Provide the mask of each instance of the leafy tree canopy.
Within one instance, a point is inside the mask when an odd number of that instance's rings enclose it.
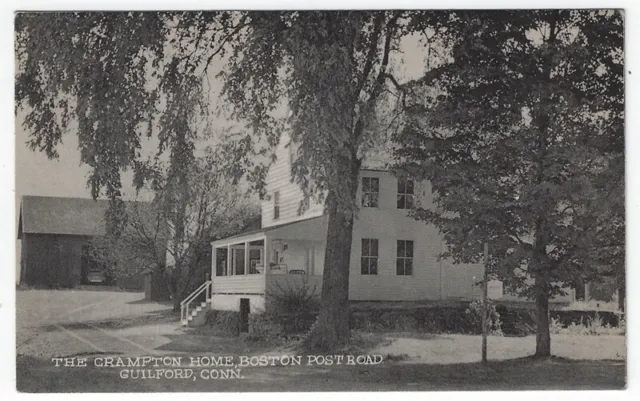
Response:
[[[408,97],[404,126],[395,139],[398,145],[395,153],[398,170],[415,177],[428,179],[432,184],[434,208],[417,208],[415,217],[438,226],[448,245],[447,254],[462,262],[481,261],[483,242],[490,243],[492,269],[522,294],[537,299],[539,308],[539,329],[544,331],[549,297],[563,292],[562,286],[579,277],[593,277],[603,256],[613,248],[619,257],[624,241],[624,163],[623,20],[620,12],[611,10],[553,10],[547,11],[453,12],[446,23],[446,31],[440,33],[448,44],[451,60],[403,87]],[[539,342],[537,353],[548,356],[548,349]]]
[[[531,261],[537,244],[544,242],[545,263],[542,268],[552,281],[571,282],[577,265],[585,267],[599,248],[595,243],[611,235],[611,224],[623,224],[619,217],[614,223],[610,213],[623,217],[622,197],[624,177],[622,15],[615,11],[519,11],[515,12],[452,12],[445,33],[453,61],[406,85],[410,100],[403,129],[396,137],[398,167],[405,172],[431,181],[434,193],[435,210],[417,209],[416,217],[436,224],[444,233],[451,255],[462,261],[479,261],[484,241],[491,243],[493,262],[498,270],[512,273]],[[524,284],[513,277],[512,283]]]

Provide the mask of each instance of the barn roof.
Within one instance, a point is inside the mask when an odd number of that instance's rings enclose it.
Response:
[[[83,198],[50,197],[42,196],[23,196],[20,208],[18,231],[18,240],[24,234],[53,234],[72,235],[93,236],[104,235],[106,231],[105,220],[105,215],[109,202],[105,200],[96,200]]]

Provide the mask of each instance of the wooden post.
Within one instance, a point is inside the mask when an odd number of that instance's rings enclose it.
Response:
[[[244,250],[244,275],[248,275],[249,274],[249,270],[250,262],[249,264],[250,248],[250,243],[246,240],[244,244],[245,245]]]
[[[233,275],[232,256],[232,250],[231,245],[227,245],[227,276],[229,276]]]
[[[269,245],[268,240],[265,236],[264,240],[264,249],[262,261],[263,267],[263,273],[266,277],[267,272],[268,272],[270,260],[269,255],[270,248]]]
[[[217,272],[217,250],[215,246],[212,246],[212,265],[211,276],[210,280],[213,280],[213,277],[216,276]]]
[[[488,254],[488,243],[484,242],[484,266],[483,293],[482,321],[482,362],[487,364],[487,343],[488,321]]]

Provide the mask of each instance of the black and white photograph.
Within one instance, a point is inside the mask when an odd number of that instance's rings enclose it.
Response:
[[[50,393],[623,390],[627,387],[627,310],[625,140],[625,56],[625,9],[601,8],[565,9],[435,9],[107,11],[16,11],[13,17],[15,166],[15,220],[6,248],[15,252],[15,392]]]

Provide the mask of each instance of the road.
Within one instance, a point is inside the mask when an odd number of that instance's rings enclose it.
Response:
[[[171,341],[163,335],[179,333],[179,324],[169,305],[145,302],[143,293],[131,292],[99,291],[68,291],[30,290],[17,292],[16,331],[16,345],[18,354],[42,358],[87,354],[151,354],[156,353],[155,349]]]

